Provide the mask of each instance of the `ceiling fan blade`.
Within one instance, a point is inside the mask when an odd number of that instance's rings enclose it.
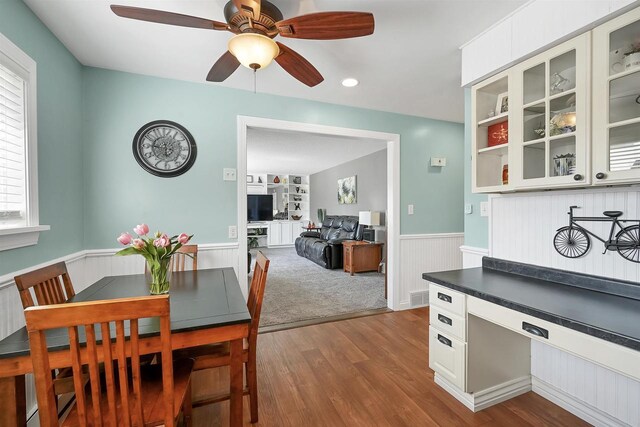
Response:
[[[324,40],[349,38],[365,36],[373,34],[375,25],[373,14],[362,12],[321,12],[296,17],[277,22],[276,25],[281,36],[293,38],[312,39]]]
[[[295,78],[309,87],[313,87],[322,82],[324,78],[312,64],[299,54],[281,43],[277,42],[280,49],[280,54],[274,60],[286,71]]]
[[[187,27],[218,30],[231,30],[228,24],[207,19],[186,15],[158,10],[116,5],[111,5],[110,8],[115,14],[121,17],[150,22],[166,24]]]
[[[212,82],[221,82],[225,80],[239,67],[240,63],[236,58],[231,52],[227,51],[218,59],[209,72],[207,76],[206,80]]]
[[[253,19],[257,20],[260,18],[261,8],[261,0],[232,0],[237,9],[244,15],[248,16]]]

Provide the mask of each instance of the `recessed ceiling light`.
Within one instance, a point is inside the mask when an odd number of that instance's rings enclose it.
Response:
[[[357,79],[353,78],[347,78],[343,80],[342,81],[342,85],[345,87],[354,87],[358,85],[359,83],[359,81]]]

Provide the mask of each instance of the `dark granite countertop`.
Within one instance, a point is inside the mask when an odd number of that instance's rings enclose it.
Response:
[[[484,267],[422,274],[423,279],[502,306],[624,346],[640,351],[640,300],[636,298],[640,285],[632,282],[616,281],[610,279],[491,259],[487,257]],[[597,286],[601,286],[605,292],[597,290]]]

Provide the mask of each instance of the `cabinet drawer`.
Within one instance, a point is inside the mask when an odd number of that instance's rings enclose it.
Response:
[[[463,317],[455,315],[434,305],[430,307],[430,325],[446,334],[451,335],[463,341],[466,341],[466,319]]]
[[[429,367],[445,379],[463,391],[465,391],[466,383],[466,344],[456,339],[451,335],[446,334],[433,327],[429,327]]]
[[[474,297],[469,297],[468,308],[469,315],[473,315],[505,327],[533,339],[535,339],[601,365],[640,381],[640,352],[547,321]]]
[[[466,314],[465,294],[431,283],[429,284],[429,302],[431,306],[439,307],[453,314],[464,317]]]

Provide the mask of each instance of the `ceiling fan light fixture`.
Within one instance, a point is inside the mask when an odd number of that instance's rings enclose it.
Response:
[[[346,78],[342,80],[342,85],[345,87],[354,87],[358,85],[359,83],[359,81],[357,79],[353,78]]]
[[[261,34],[251,33],[243,33],[235,36],[230,39],[228,43],[228,49],[238,60],[244,66],[254,70],[266,68],[280,52],[278,45],[270,38]]]

